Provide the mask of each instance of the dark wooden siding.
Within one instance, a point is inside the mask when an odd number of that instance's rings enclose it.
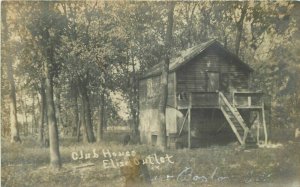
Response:
[[[248,89],[249,80],[249,72],[245,70],[240,66],[233,62],[233,59],[220,50],[216,47],[209,47],[206,51],[199,55],[189,62],[181,67],[177,71],[177,93],[184,92],[202,92],[207,91],[208,83],[208,72],[219,72],[220,80],[220,90],[224,92],[231,92],[237,90],[244,90]],[[227,86],[229,88],[223,88]]]

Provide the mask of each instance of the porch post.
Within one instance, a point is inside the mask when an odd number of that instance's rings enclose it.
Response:
[[[264,103],[262,103],[262,117],[263,123],[264,133],[265,137],[264,135],[265,139],[265,144],[267,144],[268,137],[266,125],[265,118]]]
[[[257,135],[256,136],[257,140],[257,144],[261,143],[259,142],[260,138],[260,124],[262,120],[260,119],[261,117],[259,116],[261,116],[259,111],[254,111],[257,112],[257,119],[258,117],[257,122],[258,122],[257,125]]]
[[[189,100],[188,115],[188,146],[189,150],[191,147],[191,123],[190,125],[191,121],[191,108],[192,104],[191,101],[192,103],[191,98],[192,100],[191,94],[193,93],[190,93],[189,96]]]
[[[252,99],[251,96],[248,96],[248,105],[250,108],[252,104],[252,100],[251,102]]]

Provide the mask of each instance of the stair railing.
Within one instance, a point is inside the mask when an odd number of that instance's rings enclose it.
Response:
[[[226,112],[223,108],[224,107],[221,107],[221,111],[223,112],[225,117],[232,129],[238,140],[242,145],[245,144],[245,143],[241,137],[241,135],[240,135],[232,121],[230,119]]]
[[[249,128],[246,126],[244,121],[236,115],[236,110],[235,112],[233,106],[229,103],[227,99],[222,92],[219,92],[219,100],[222,108],[222,103],[224,103],[229,109],[233,115],[239,123],[243,129],[244,131],[243,140],[242,138],[243,143],[245,143],[247,136],[249,132]]]

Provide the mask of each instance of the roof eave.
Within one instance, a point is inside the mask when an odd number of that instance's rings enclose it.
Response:
[[[156,77],[161,75],[163,73],[161,72],[157,73],[152,74],[139,77],[139,80],[143,80],[151,77]],[[171,70],[170,69],[168,73],[172,73],[176,71],[177,67],[176,69]]]
[[[224,49],[223,50],[234,58],[238,60],[240,64],[250,71],[250,72],[254,72],[254,69],[249,66],[248,64],[241,60],[238,56],[227,49],[218,42],[215,43],[220,47]]]

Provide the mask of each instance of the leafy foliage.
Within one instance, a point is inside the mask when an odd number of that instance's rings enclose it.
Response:
[[[120,118],[127,120],[126,116],[120,116],[121,111],[126,111],[130,118],[138,118],[138,77],[154,65],[162,61],[164,54],[163,50],[167,27],[167,9],[164,2],[107,2],[48,2],[52,8],[48,10],[44,8],[44,2],[8,2],[8,27],[11,49],[10,53],[16,56],[15,69],[15,75],[17,91],[17,98],[21,93],[26,93],[24,98],[31,98],[32,92],[39,93],[43,76],[43,65],[47,59],[47,49],[40,46],[52,46],[55,58],[51,67],[56,95],[61,94],[60,105],[64,114],[70,113],[74,106],[74,94],[80,94],[82,89],[86,90],[91,103],[90,107],[93,114],[94,123],[99,120],[96,114],[100,104],[106,105],[108,121]],[[284,118],[289,120],[283,124],[294,124],[299,120],[299,55],[299,2],[263,2],[259,1],[245,2],[214,2],[176,2],[174,13],[174,22],[172,42],[172,56],[182,50],[215,37],[220,41],[231,51],[236,51],[236,41],[239,43],[239,56],[246,62],[255,69],[253,87],[264,90],[272,96],[273,123],[281,126]],[[7,97],[5,73],[2,73],[2,107]],[[121,95],[126,103],[126,109],[117,106],[114,94]],[[49,29],[49,40],[45,40],[43,29]],[[2,120],[8,119],[7,110],[2,110]],[[105,103],[101,98],[101,94],[105,94]],[[73,115],[64,115],[71,119]],[[241,38],[236,37],[241,31]]]

